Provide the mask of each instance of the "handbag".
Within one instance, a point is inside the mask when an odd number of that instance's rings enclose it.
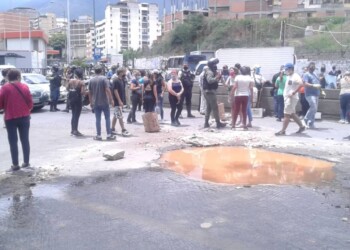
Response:
[[[25,102],[29,109],[31,109],[27,99],[17,85],[13,84],[10,85],[14,86]]]

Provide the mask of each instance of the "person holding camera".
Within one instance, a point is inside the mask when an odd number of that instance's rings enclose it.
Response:
[[[217,70],[217,65],[220,61],[216,58],[213,58],[209,60],[208,65],[208,69],[205,74],[203,78],[203,86],[204,96],[206,100],[207,106],[207,108],[205,116],[205,121],[204,128],[208,128],[210,127],[209,123],[209,119],[212,111],[215,119],[217,126],[217,128],[222,128],[226,126],[226,124],[225,123],[221,123],[219,116],[219,115],[216,92],[217,92],[218,86],[222,76],[221,75]]]

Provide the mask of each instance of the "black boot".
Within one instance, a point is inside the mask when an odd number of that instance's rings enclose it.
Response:
[[[54,109],[55,111],[59,111],[61,110],[57,108],[57,103],[55,103],[54,105]]]
[[[54,106],[51,101],[50,106],[50,112],[55,112],[54,107]]]

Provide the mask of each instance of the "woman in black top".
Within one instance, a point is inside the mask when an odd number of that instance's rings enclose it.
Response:
[[[144,83],[142,86],[143,100],[143,104],[145,112],[145,113],[150,112],[154,112],[155,106],[155,105],[158,101],[157,92],[157,87],[153,79],[152,75],[148,74],[148,76],[144,77]]]
[[[83,80],[83,69],[79,68],[75,70],[75,78],[70,80],[69,81],[67,89],[68,89],[69,93],[69,100],[71,107],[72,111],[71,128],[71,135],[76,136],[84,136],[78,131],[78,127],[79,119],[82,109],[82,97],[85,93],[85,84]]]
[[[134,74],[134,78],[131,82],[130,87],[131,93],[131,97],[132,109],[131,109],[127,119],[127,123],[136,123],[136,111],[137,107],[140,102],[142,98],[142,87],[139,81],[141,79],[141,75],[139,71],[137,70],[135,70],[133,74]]]

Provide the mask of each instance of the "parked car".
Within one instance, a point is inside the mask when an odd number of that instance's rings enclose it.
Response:
[[[22,82],[25,83],[28,87],[32,96],[33,104],[33,108],[36,109],[40,109],[44,107],[49,101],[49,93],[41,87],[33,84],[30,84],[26,82],[22,79]],[[0,65],[0,81],[2,80],[2,76],[1,73],[2,69],[9,68],[16,68],[12,65]],[[0,90],[2,86],[0,84]]]
[[[45,76],[41,74],[31,73],[23,73],[22,76],[22,82],[24,82],[28,84],[29,85],[34,85],[38,86],[44,90],[47,94],[49,97],[49,103],[50,101],[50,84],[49,80],[47,80]],[[67,95],[68,93],[65,87],[61,85],[60,89],[60,93],[59,102],[65,102],[67,99]]]

